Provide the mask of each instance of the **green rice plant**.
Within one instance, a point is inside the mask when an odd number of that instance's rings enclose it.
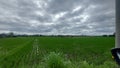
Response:
[[[109,61],[105,61],[107,62],[103,62],[105,63],[103,64],[95,67],[98,68],[119,68],[117,64],[113,62]]]
[[[46,68],[68,68],[68,66],[66,62],[62,57],[62,54],[60,53],[50,52],[50,54],[45,57]]]
[[[17,37],[15,38],[0,38],[0,67],[3,68],[120,68],[120,67],[117,67],[116,63],[114,63],[111,57],[110,49],[113,47],[114,47],[115,41],[114,37]],[[37,44],[39,46],[37,46],[39,50],[38,51],[40,52],[37,52],[37,48],[33,48],[34,42],[35,42],[34,39],[38,39]],[[43,57],[45,58],[45,62],[44,61]],[[38,53],[39,53],[39,55],[35,54]],[[45,54],[45,57],[44,56]]]
[[[79,67],[82,68],[94,68],[94,65],[92,64],[88,64],[88,62],[84,61],[80,63]]]
[[[77,66],[75,67],[78,68],[119,68],[117,64],[113,62],[109,61],[103,62],[104,63],[100,65],[90,64],[86,61],[82,61],[84,62],[79,62],[81,63]]]

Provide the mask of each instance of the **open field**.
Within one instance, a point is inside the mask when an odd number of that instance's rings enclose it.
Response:
[[[105,62],[106,64],[106,68],[110,68],[109,66],[111,66],[111,68],[115,68],[114,66],[116,66],[111,57],[110,49],[114,47],[115,42],[113,41],[115,40],[114,37],[19,37],[15,38],[1,38],[0,41],[0,68],[45,68],[46,64],[46,62],[44,58],[48,56],[51,52],[60,53],[61,53],[65,61],[68,61],[68,59],[71,63],[71,65],[75,66],[70,68],[84,68],[79,66],[86,65],[90,66],[88,67],[83,67],[86,68],[97,68],[95,67],[93,66],[99,66],[98,68],[104,68],[102,65],[104,65],[105,67]]]

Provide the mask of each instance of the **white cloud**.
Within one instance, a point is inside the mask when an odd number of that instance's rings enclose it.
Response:
[[[53,17],[53,21],[57,21],[58,19],[62,17],[66,14],[68,13],[66,12],[59,12],[61,13],[54,14]]]
[[[37,7],[42,9],[43,8],[44,8],[48,6],[46,2],[43,0],[35,0],[34,2],[37,6]]]
[[[85,14],[84,14],[79,17],[83,17],[82,18],[81,22],[85,22],[89,20],[87,20],[89,17],[89,15]]]
[[[35,14],[42,16],[46,15],[44,13],[44,12],[39,11],[35,11]]]
[[[77,7],[76,7],[72,10],[72,14],[73,13],[78,11],[83,8],[80,6]]]

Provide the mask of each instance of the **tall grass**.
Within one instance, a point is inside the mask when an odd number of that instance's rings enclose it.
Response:
[[[86,61],[79,61],[77,64],[73,63],[71,62],[73,61],[67,60],[66,61],[64,56],[63,58],[63,54],[54,52],[50,52],[50,54],[45,56],[45,60],[44,65],[45,68],[117,68],[118,66],[117,67],[116,63],[110,61],[102,62],[104,63],[100,65],[96,65],[92,63],[90,64]]]
[[[45,57],[46,68],[68,68],[67,64],[66,66],[65,60],[61,57],[63,55],[60,53],[50,52],[50,54],[49,55]]]

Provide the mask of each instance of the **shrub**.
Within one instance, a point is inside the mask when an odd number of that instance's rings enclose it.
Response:
[[[62,54],[60,53],[50,52],[50,54],[45,57],[46,67],[47,68],[68,68],[68,67],[65,61],[62,57]]]

